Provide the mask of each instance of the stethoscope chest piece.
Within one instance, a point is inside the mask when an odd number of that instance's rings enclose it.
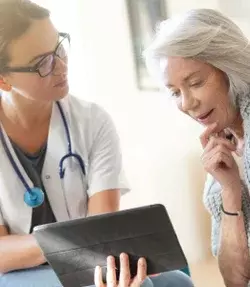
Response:
[[[42,189],[36,187],[32,187],[34,188],[31,188],[24,193],[24,202],[29,206],[33,208],[40,206],[44,201],[44,191],[43,193]]]

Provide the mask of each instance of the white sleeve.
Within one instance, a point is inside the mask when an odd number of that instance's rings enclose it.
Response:
[[[88,191],[89,198],[95,194],[95,193],[106,190],[113,189],[120,189],[122,195],[129,191],[128,185],[123,171],[122,162],[122,157],[120,147],[120,143],[119,138],[112,120],[110,116],[102,109],[97,105],[93,104],[92,111],[92,132],[93,142],[89,158]]]

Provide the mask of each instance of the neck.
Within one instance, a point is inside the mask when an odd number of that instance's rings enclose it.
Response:
[[[52,110],[52,102],[45,102],[28,99],[14,92],[12,92],[7,94],[3,93],[1,97],[1,108],[3,112],[5,117],[15,124],[17,123],[26,129],[31,129],[39,126],[49,122]]]
[[[235,120],[227,129],[228,130],[231,132],[236,139],[241,140],[244,138],[243,120],[240,114],[239,112]]]

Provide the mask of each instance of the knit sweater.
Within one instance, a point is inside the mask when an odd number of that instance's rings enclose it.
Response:
[[[250,99],[248,98],[238,99],[237,105],[238,105],[243,119],[244,133],[244,138],[245,144],[243,156],[244,172],[244,179],[242,182],[242,209],[244,216],[245,227],[248,239],[248,245],[250,248],[250,197],[249,193],[250,189]],[[222,189],[219,183],[210,175],[208,175],[205,187],[203,199],[205,205],[208,210],[211,214],[212,220],[212,233],[211,238],[212,248],[212,252],[215,256],[218,254],[221,219],[221,213],[220,206],[222,202],[221,191]]]

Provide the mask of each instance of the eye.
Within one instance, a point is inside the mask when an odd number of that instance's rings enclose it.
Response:
[[[191,87],[201,87],[203,85],[203,81],[196,81],[198,82],[191,83],[190,86]]]
[[[171,95],[171,97],[178,97],[180,95],[180,91],[170,91]]]
[[[48,66],[49,64],[50,66],[53,60],[53,56],[51,55],[49,55],[47,56],[41,60],[39,64],[39,68],[43,68]]]

